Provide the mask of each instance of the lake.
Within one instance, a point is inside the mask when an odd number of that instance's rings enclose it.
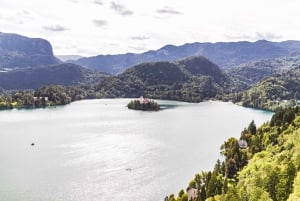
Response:
[[[264,111],[246,108],[229,103],[209,101],[197,104],[172,101],[157,101],[167,109],[157,112],[146,112],[130,110],[125,107],[130,99],[103,99],[101,100],[87,100],[75,102],[69,105],[53,108],[26,110],[9,110],[0,112],[0,200],[9,201],[163,201],[164,197],[172,193],[177,194],[180,189],[185,189],[196,173],[213,168],[216,160],[220,157],[219,150],[221,144],[230,136],[239,137],[242,130],[253,120],[259,125],[266,121],[270,120],[272,113]]]

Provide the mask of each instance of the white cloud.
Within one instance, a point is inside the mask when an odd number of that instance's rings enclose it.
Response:
[[[56,54],[82,54],[87,55],[123,53],[128,52],[140,52],[151,49],[157,49],[167,44],[180,45],[189,42],[210,42],[265,39],[270,40],[285,40],[289,39],[300,40],[300,27],[297,19],[300,19],[299,5],[298,0],[290,0],[286,1],[278,0],[228,0],[224,1],[216,0],[190,0],[186,1],[162,0],[145,1],[137,0],[56,0],[49,1],[43,0],[28,0],[24,1],[14,0],[0,0],[0,31],[21,34],[31,37],[38,37],[47,39],[52,43]],[[64,44],[62,48],[56,48],[59,44]],[[117,47],[110,44],[117,44]]]
[[[58,24],[54,25],[51,25],[42,27],[44,28],[44,29],[49,31],[60,32],[68,30],[68,28]]]
[[[107,25],[109,23],[105,20],[101,20],[97,19],[99,20],[96,19],[92,21],[94,22],[93,23],[98,27],[102,27]]]
[[[142,45],[143,46],[127,46],[134,51],[140,51],[138,52],[142,51],[146,51],[148,49],[146,47]]]
[[[149,37],[145,36],[131,36],[130,39],[133,40],[146,40],[151,39]]]
[[[265,33],[260,32],[257,32],[253,33],[239,33],[234,35],[224,34],[225,38],[226,38],[231,41],[244,40],[254,41],[259,40],[271,40],[269,41],[277,40],[282,38],[282,36],[278,35],[279,34],[269,32]]]
[[[173,9],[166,6],[167,7],[162,8],[157,10],[157,13],[162,14],[178,15],[183,14],[181,12]]]
[[[94,0],[93,3],[103,6],[101,5],[105,5],[104,4],[102,0]]]
[[[110,4],[110,8],[117,12],[119,14],[123,16],[125,16],[132,15],[133,13],[133,11],[129,10],[123,5],[119,3],[112,1]]]

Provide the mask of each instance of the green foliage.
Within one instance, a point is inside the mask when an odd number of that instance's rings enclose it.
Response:
[[[290,124],[294,119],[295,117],[295,109],[291,108],[283,109],[284,108],[279,108],[276,112],[272,117],[270,124],[272,126],[281,126],[285,124],[286,123]]]
[[[45,86],[38,89],[34,91],[22,91],[12,92],[11,94],[7,94],[2,96],[0,94],[0,109],[23,108],[37,108],[51,106],[60,105],[64,105],[68,104],[73,101],[89,98],[95,98],[95,93],[93,87],[78,86],[66,87],[58,85],[54,85],[52,86]]]
[[[294,190],[292,194],[291,193],[288,199],[288,201],[296,201],[300,200],[300,172],[298,172],[296,177],[294,181],[293,188]]]
[[[256,126],[254,120],[252,120],[248,127],[248,132],[249,130],[250,134],[255,135],[256,133]]]
[[[100,97],[107,98],[121,97],[130,98],[143,96],[155,99],[163,99],[184,101],[191,102],[200,102],[206,99],[215,98],[216,96],[221,97],[226,93],[234,91],[233,81],[214,64],[202,57],[194,57],[176,62],[157,62],[140,64],[129,69],[117,76],[106,79],[103,82],[96,86],[96,90],[100,95]]]
[[[241,134],[241,139],[247,139],[249,143],[247,148],[243,148],[239,147],[238,140],[234,138],[229,138],[221,147],[221,152],[225,158],[223,162],[217,160],[213,172],[203,172],[200,174],[196,174],[194,179],[190,182],[190,186],[196,186],[198,193],[198,201],[212,200],[229,201],[241,200],[254,201],[293,201],[300,200],[300,164],[300,109],[297,107],[293,108],[280,109],[274,114],[270,123],[265,123],[257,129],[253,120],[249,125],[248,128],[243,130]]]
[[[223,201],[240,201],[241,199],[239,194],[235,188],[230,188],[225,197],[225,200]]]
[[[247,163],[247,153],[240,148],[238,141],[236,138],[229,138],[221,147],[221,152],[225,157],[225,173],[226,177],[231,178],[233,178],[240,169],[244,167]]]
[[[297,56],[289,57],[281,57],[269,59],[265,59],[242,64],[236,67],[230,68],[227,72],[235,81],[239,86],[240,84],[241,89],[246,89],[256,84],[261,80],[276,74],[277,73],[295,68],[299,63],[300,58],[298,54]]]
[[[140,100],[133,100],[129,102],[127,106],[130,109],[138,110],[149,111],[156,111],[160,110],[160,106],[155,102],[153,100],[145,102],[141,102]]]
[[[290,70],[290,71],[275,75],[271,77],[265,79],[261,81],[256,85],[248,90],[237,94],[230,94],[229,99],[235,102],[240,102],[244,106],[265,109],[274,111],[280,107],[292,107],[297,105],[299,101],[298,96],[299,98],[300,84],[300,67],[298,67]],[[291,117],[287,117],[287,121],[289,121]]]

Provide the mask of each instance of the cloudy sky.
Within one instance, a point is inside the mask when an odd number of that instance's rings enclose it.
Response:
[[[263,39],[275,41],[290,40],[300,40],[300,14],[299,10],[300,0],[178,0],[23,0],[0,0],[0,32],[17,33],[30,37],[44,38],[50,41],[56,55],[71,54],[76,54],[87,56],[102,54],[113,54],[131,52],[137,53],[159,48],[167,44],[181,45],[185,43],[198,42],[238,41],[243,40],[253,41]]]

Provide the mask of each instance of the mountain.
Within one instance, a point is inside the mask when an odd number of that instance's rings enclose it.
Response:
[[[232,98],[233,102],[240,102],[244,106],[265,109],[274,110],[282,106],[293,106],[298,104],[300,99],[300,66],[295,68],[269,77],[259,82],[253,87],[246,91],[238,94],[234,94]]]
[[[55,55],[58,59],[64,62],[69,62],[71,60],[77,60],[81,58],[83,58],[83,56],[77,55]]]
[[[205,99],[216,97],[228,92],[234,89],[234,86],[230,78],[215,64],[203,57],[191,57],[186,59],[173,62],[149,62],[140,64],[128,69],[123,73],[117,76],[111,77],[105,80],[96,87],[96,91],[103,97],[108,98],[123,97],[130,98],[144,96],[144,97],[162,99],[187,101],[190,102],[199,102]]]
[[[158,61],[172,61],[192,56],[204,56],[222,68],[226,69],[244,63],[256,60],[286,56],[300,53],[300,41],[295,41],[273,42],[264,40],[260,40],[255,42],[248,42],[244,41],[240,42],[229,42],[207,43],[190,43],[179,46],[168,45],[154,51],[149,51],[139,54],[130,53],[114,55],[101,55],[81,58],[70,62],[92,69],[113,74],[117,74],[132,66],[140,63]]]
[[[67,86],[71,85],[90,84],[101,81],[106,77],[110,75],[93,71],[74,64],[66,63],[61,64],[42,67],[21,68],[9,69],[4,69],[0,70],[0,87],[7,90],[10,89],[36,89],[42,86],[47,85],[58,85],[56,84]]]
[[[287,57],[283,57],[268,59],[261,60],[245,63],[235,67],[231,68],[226,71],[229,75],[242,85],[243,85],[243,89],[245,89],[255,85],[255,84],[261,80],[277,73],[280,73],[297,67],[300,66],[300,57],[298,54],[297,56]]]
[[[0,67],[5,68],[13,68],[18,67],[22,68],[27,67],[33,67],[51,65],[62,63],[53,55],[52,47],[51,44],[47,41],[43,39],[37,38],[30,38],[16,34],[0,33]]]

